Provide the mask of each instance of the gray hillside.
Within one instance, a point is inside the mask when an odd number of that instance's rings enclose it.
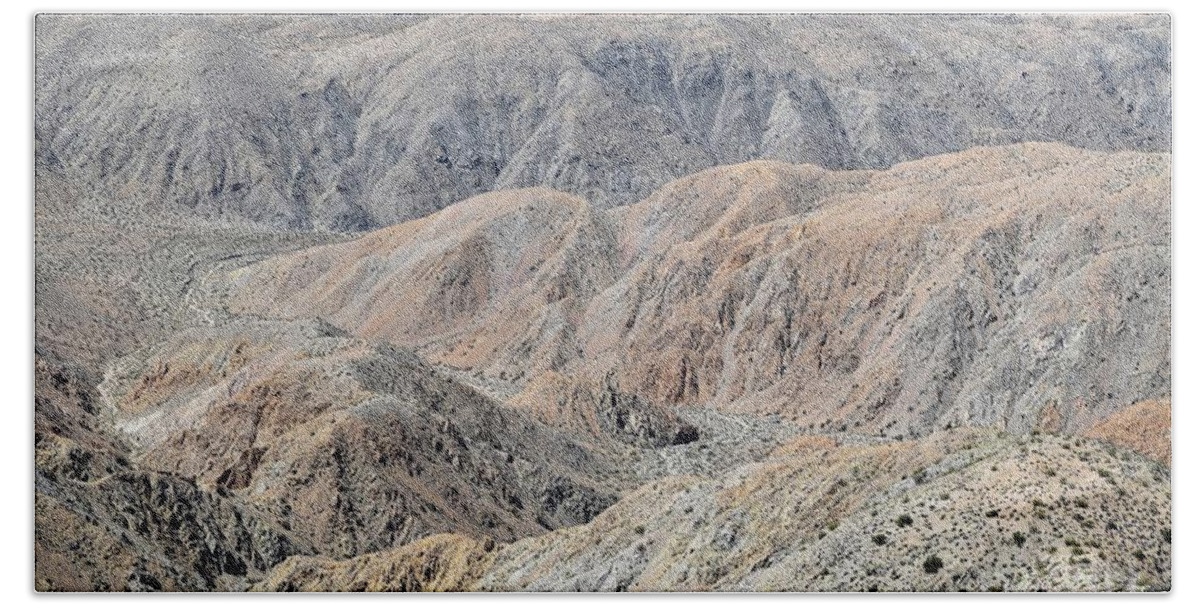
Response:
[[[636,202],[666,182],[707,167],[763,158],[835,168],[875,168],[971,146],[1054,140],[1085,148],[1163,151],[1170,149],[1170,21],[1164,16],[716,16],[395,16],[54,16],[38,18],[36,139],[40,174],[54,174],[88,195],[94,211],[224,219],[303,229],[364,230],[420,217],[483,191],[541,185],[576,194],[604,208]]]

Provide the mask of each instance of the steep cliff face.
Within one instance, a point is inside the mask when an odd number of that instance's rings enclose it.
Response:
[[[1054,431],[1078,432],[1125,406],[1170,392],[1169,157],[1154,154],[1089,152],[1058,145],[1027,144],[974,150],[903,164],[887,171],[832,172],[809,166],[756,163],[714,169],[671,183],[641,203],[601,213],[541,190],[480,196],[428,218],[336,245],[278,257],[236,272],[230,281],[232,311],[327,317],[353,332],[410,345],[433,360],[507,382],[532,409],[562,410],[578,391],[555,377],[577,377],[651,404],[711,404],[734,410],[783,414],[815,430],[909,436],[948,426],[981,425],[1028,433],[1052,407],[1062,419]],[[509,230],[519,217],[521,239]]]
[[[61,177],[85,194],[86,205],[110,213],[214,218],[302,229],[363,230],[418,218],[483,191],[542,186],[580,195],[602,207],[635,203],[669,180],[709,167],[762,158],[840,168],[875,168],[973,146],[1027,141],[1057,141],[1097,149],[1167,150],[1170,145],[1170,31],[1166,17],[881,15],[735,16],[379,16],[209,16],[43,16],[38,19],[36,141],[43,174]]]

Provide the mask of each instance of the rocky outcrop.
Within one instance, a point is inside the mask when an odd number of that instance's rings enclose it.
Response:
[[[119,473],[89,483],[37,476],[35,500],[36,589],[43,591],[182,591],[237,590],[292,554],[312,552],[312,548],[232,497],[198,487],[193,481],[173,475],[132,471]]]
[[[511,405],[529,411],[548,424],[565,426],[583,434],[601,438],[612,438],[631,445],[651,448],[690,443],[699,439],[699,430],[695,425],[679,420],[670,409],[622,391],[611,376],[600,382],[592,382],[585,378],[570,377],[554,372],[545,372],[528,383],[521,392],[507,402]]]

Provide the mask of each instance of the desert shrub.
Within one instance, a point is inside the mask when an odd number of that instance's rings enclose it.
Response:
[[[1027,539],[1026,535],[1019,531],[1014,531],[1012,534],[1012,539],[1015,544],[1019,547],[1023,547]]]
[[[929,574],[934,574],[941,570],[944,566],[943,561],[939,556],[929,556],[925,561],[923,565],[924,571]]]
[[[883,534],[876,534],[871,538],[875,545],[881,546],[886,544],[887,540],[887,536]]]
[[[991,518],[995,518],[999,516],[999,511],[995,509],[991,509],[993,510],[990,510],[985,513],[986,517]]]
[[[905,527],[913,525],[913,518],[907,514],[903,514],[897,518],[896,523],[899,527]]]
[[[634,532],[639,535],[641,535],[645,533],[646,529],[644,525],[639,524],[634,528]]]

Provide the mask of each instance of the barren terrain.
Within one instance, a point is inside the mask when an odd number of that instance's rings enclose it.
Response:
[[[35,589],[42,591],[1164,591],[1172,587],[1170,17],[1154,15],[231,15],[39,15],[35,115]]]

